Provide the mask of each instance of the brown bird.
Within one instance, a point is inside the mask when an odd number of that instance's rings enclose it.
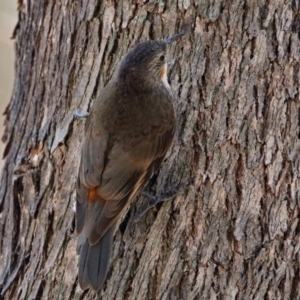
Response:
[[[87,120],[77,183],[76,229],[79,236],[80,253],[79,264],[79,283],[82,289],[90,287],[97,291],[102,287],[107,274],[115,229],[127,210],[130,203],[139,190],[144,187],[151,177],[161,164],[172,142],[175,129],[175,115],[172,100],[172,94],[167,79],[167,68],[166,57],[168,45],[184,34],[177,34],[164,41],[149,41],[139,44],[127,54],[120,64],[117,71],[96,100]]]

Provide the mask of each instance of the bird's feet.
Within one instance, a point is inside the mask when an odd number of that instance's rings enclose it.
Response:
[[[145,192],[141,192],[141,195],[145,197],[149,198],[150,202],[149,200],[146,205],[141,212],[136,214],[134,217],[134,222],[138,222],[141,217],[149,210],[157,204],[160,203],[165,202],[173,199],[180,193],[177,191],[167,195],[163,195],[159,197],[157,196],[155,196]]]
[[[78,118],[85,118],[89,116],[89,113],[86,111],[81,111],[81,112],[78,110],[77,109],[74,113],[74,116]]]

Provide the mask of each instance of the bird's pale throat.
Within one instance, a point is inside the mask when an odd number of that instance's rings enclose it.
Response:
[[[163,79],[166,75],[167,71],[167,64],[165,63],[161,69],[160,75],[160,79],[163,80]]]
[[[165,63],[162,68],[160,72],[160,78],[165,87],[170,90],[170,86],[168,82],[167,75],[167,63]]]

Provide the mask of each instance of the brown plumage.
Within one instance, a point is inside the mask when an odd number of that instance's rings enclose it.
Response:
[[[179,34],[165,41],[149,41],[138,45],[126,55],[112,79],[101,92],[94,104],[87,121],[84,140],[81,155],[81,161],[77,183],[76,229],[80,237],[79,284],[84,289],[91,287],[95,290],[99,290],[103,285],[108,270],[114,232],[119,220],[123,217],[130,203],[139,190],[144,187],[153,174],[159,167],[167,152],[172,142],[175,128],[175,116],[172,101],[172,94],[166,79],[166,53],[168,44],[183,34]]]

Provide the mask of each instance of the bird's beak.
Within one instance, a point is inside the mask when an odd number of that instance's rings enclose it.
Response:
[[[174,35],[167,39],[165,41],[166,44],[171,44],[171,43],[184,35],[184,33],[180,33],[175,35]]]

